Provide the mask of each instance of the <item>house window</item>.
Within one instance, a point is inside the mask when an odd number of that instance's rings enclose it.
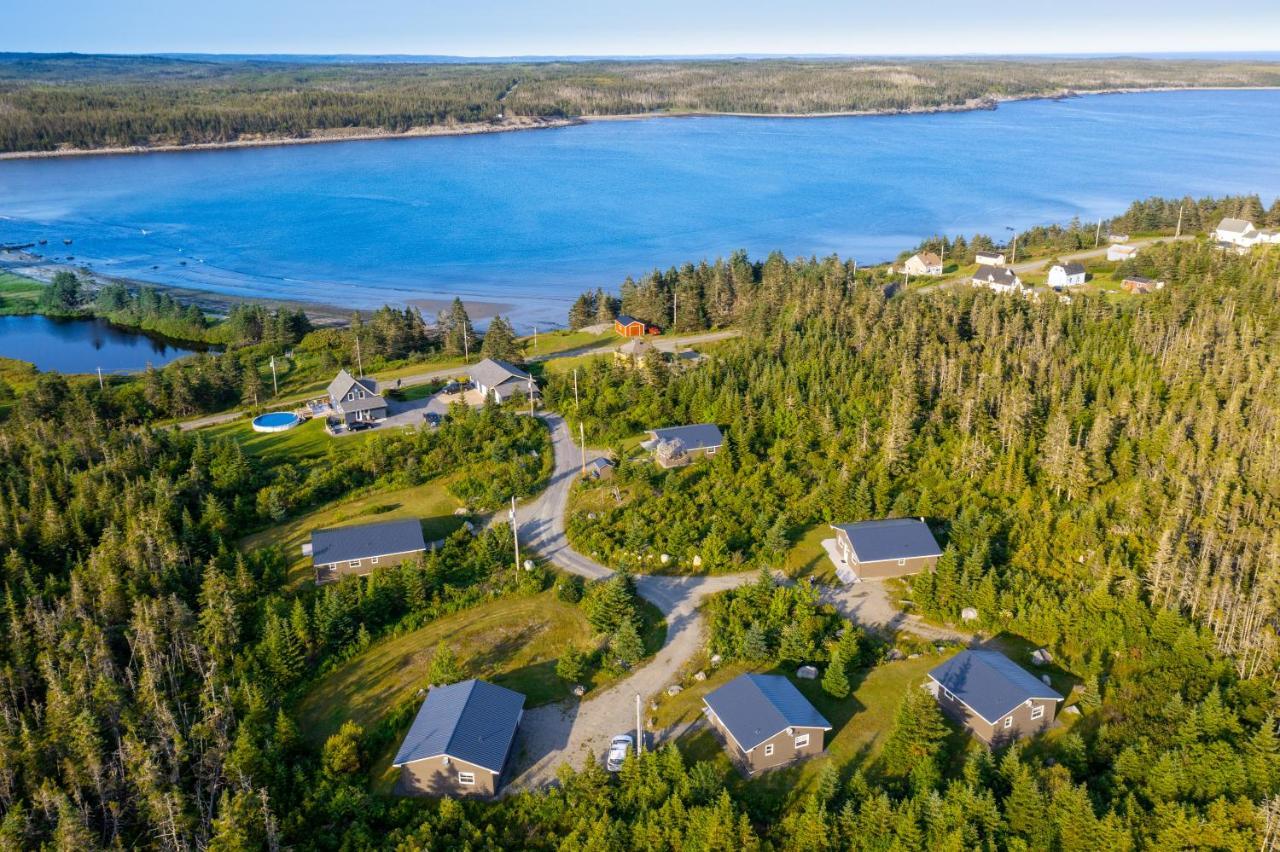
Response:
[[[766,757],[774,755],[774,744],[770,743],[765,746],[764,753]]]
[[[1033,720],[1037,720],[1043,717],[1044,713],[1044,705],[1036,705],[1031,709],[1030,718]]]
[[[349,562],[349,568],[357,568],[361,566],[361,560],[353,560]]]
[[[354,392],[349,392],[347,396],[347,400],[350,401],[355,399],[355,395]]]
[[[459,784],[466,786],[473,786],[475,783],[475,774],[472,772],[458,772],[458,778]]]
[[[1007,729],[1011,728],[1013,724],[1013,718],[1011,714],[1010,716],[1006,717],[1004,721],[1003,728]]]
[[[949,690],[944,687],[943,689],[943,693],[945,697],[948,701],[954,701],[955,697]]]
[[[379,562],[380,557],[374,556],[375,557],[371,557],[371,564],[378,564]]]
[[[797,750],[807,746],[810,740],[810,734],[803,734],[796,737],[794,745]]]
[[[901,558],[897,560],[897,565],[900,566],[905,566],[906,562],[906,558]]]
[[[718,448],[716,447],[711,447],[706,450],[706,455],[711,455],[715,454]]]

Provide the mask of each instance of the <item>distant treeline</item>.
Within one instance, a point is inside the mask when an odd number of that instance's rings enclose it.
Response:
[[[162,58],[0,54],[0,152],[169,144],[220,143],[250,137],[302,137],[317,131],[363,128],[400,132],[417,127],[515,117],[566,117],[663,111],[684,112],[804,113],[907,110],[977,105],[984,99],[1132,88],[1280,85],[1280,64],[1259,62],[1158,61],[1126,59],[1055,61],[1007,60],[894,61],[812,60],[608,62],[560,62],[513,64],[208,62]]]

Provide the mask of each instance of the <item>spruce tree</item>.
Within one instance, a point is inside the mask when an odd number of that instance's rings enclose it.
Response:
[[[509,322],[501,316],[496,316],[490,323],[484,337],[481,352],[486,357],[515,362],[522,360],[522,354],[513,329]]]
[[[832,654],[821,684],[824,691],[835,698],[844,698],[849,695],[851,688],[845,669],[845,664],[837,648]]]
[[[429,683],[433,685],[446,685],[459,682],[465,679],[465,674],[454,653],[445,641],[440,641],[436,646],[429,669],[428,676]]]

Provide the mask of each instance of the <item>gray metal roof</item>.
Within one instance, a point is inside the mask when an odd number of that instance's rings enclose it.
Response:
[[[990,283],[1013,284],[1017,277],[1015,273],[1006,267],[999,267],[987,265],[981,265],[974,274],[973,279]]]
[[[1069,262],[1067,263],[1063,263],[1055,264],[1056,267],[1062,268],[1067,275],[1073,275],[1084,274],[1086,270],[1083,264],[1078,262]]]
[[[698,424],[685,426],[672,427],[648,430],[658,442],[676,440],[680,441],[686,451],[701,450],[720,447],[723,443],[723,436],[718,426],[711,424]]]
[[[420,521],[414,518],[335,528],[316,530],[311,534],[313,563],[319,565],[425,550],[426,546]]]
[[[530,377],[528,373],[507,362],[495,359],[485,358],[469,370],[470,377],[475,384],[488,388],[495,388],[507,381],[517,379],[526,383]]]
[[[627,326],[637,322],[644,324],[642,321],[630,315],[624,314],[618,314],[615,321],[625,326]]]
[[[923,521],[910,518],[900,518],[831,525],[847,534],[857,559],[861,563],[934,556],[940,556],[942,551],[928,527]]]
[[[1062,700],[1063,696],[1017,665],[1002,653],[989,650],[966,650],[930,671],[929,676],[989,723],[994,724],[1011,711],[1029,699],[1043,699]]]
[[[441,755],[474,764],[494,772],[501,772],[515,737],[522,713],[525,695],[481,680],[473,680],[432,688],[423,703],[393,762],[394,766]]]
[[[356,379],[343,368],[327,388],[327,393],[333,406],[345,412],[374,409],[387,407],[385,401],[378,393],[376,381],[368,377]],[[346,400],[346,394],[354,388],[363,392],[365,396],[352,400]]]
[[[808,701],[786,677],[777,675],[744,674],[705,696],[704,700],[743,750],[752,749],[789,727],[806,727],[830,730],[832,726]]]
[[[1236,218],[1224,218],[1217,227],[1217,230],[1232,233],[1244,234],[1249,232],[1255,230],[1253,224],[1249,221]]]

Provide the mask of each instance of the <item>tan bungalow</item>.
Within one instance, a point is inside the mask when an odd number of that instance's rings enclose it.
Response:
[[[745,674],[704,696],[704,713],[712,726],[721,737],[726,751],[742,772],[750,775],[820,754],[825,750],[825,732],[832,729],[831,724],[819,713],[787,678],[779,675]]]
[[[1152,279],[1141,276],[1130,276],[1123,279],[1121,283],[1122,289],[1131,294],[1144,294],[1153,292],[1161,289],[1165,286],[1165,282]]]
[[[867,579],[882,579],[909,575],[931,570],[943,552],[923,519],[900,518],[831,525],[836,538],[825,540],[823,544],[836,567],[837,575],[845,584]]]
[[[427,550],[420,521],[414,518],[327,529],[313,530],[310,541],[302,546],[302,555],[311,557],[318,584],[334,581],[344,576],[368,574],[379,568],[396,565],[408,559],[419,557]]]
[[[392,764],[401,770],[396,792],[401,795],[490,797],[496,794],[522,717],[525,696],[500,686],[475,679],[430,689]]]
[[[923,276],[939,276],[943,274],[943,264],[941,258],[933,252],[922,252],[911,256],[903,265],[903,271],[912,275]]]
[[[999,652],[990,650],[966,650],[930,671],[927,686],[943,711],[963,725],[975,736],[988,745],[998,745],[1038,733],[1051,725],[1063,696]]]

